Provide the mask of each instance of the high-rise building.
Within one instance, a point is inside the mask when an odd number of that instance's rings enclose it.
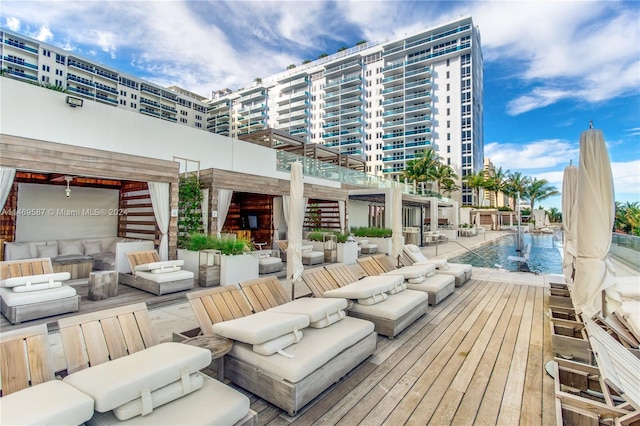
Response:
[[[206,98],[177,87],[165,88],[136,77],[124,74],[114,69],[76,55],[70,52],[2,28],[0,32],[2,39],[0,46],[0,67],[5,75],[28,82],[39,84],[68,91],[71,95],[126,109],[153,117],[205,130],[207,108]]]
[[[368,173],[398,179],[408,162],[428,148],[433,148],[444,163],[450,165],[461,179],[483,168],[483,64],[479,31],[474,25],[471,17],[465,17],[397,40],[374,44],[360,41],[355,47],[296,66],[290,66],[285,72],[265,78],[258,78],[248,87],[232,93],[227,89],[212,93],[207,128],[213,132],[235,137],[270,127],[287,131],[308,141],[339,149],[343,153],[364,156]],[[477,204],[472,191],[459,181],[463,189],[455,197],[465,205]]]

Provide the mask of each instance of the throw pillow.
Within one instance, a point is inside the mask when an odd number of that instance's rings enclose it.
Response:
[[[60,240],[58,243],[59,247],[59,251],[58,255],[62,256],[65,255],[83,255],[83,248],[81,240]]]
[[[55,244],[45,245],[37,245],[36,247],[37,257],[40,258],[54,258],[58,256],[58,245],[56,242]]]
[[[18,243],[13,242],[5,244],[5,250],[6,260],[17,260],[28,259],[32,258],[29,247],[29,243]]]
[[[97,241],[84,241],[83,244],[84,250],[84,254],[89,256],[93,254],[102,253],[101,241],[95,240]]]

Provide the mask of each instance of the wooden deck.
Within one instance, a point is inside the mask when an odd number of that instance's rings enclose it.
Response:
[[[473,279],[392,340],[379,336],[376,353],[341,381],[311,403],[294,418],[265,401],[252,396],[251,408],[258,413],[259,425],[358,425],[427,425],[493,425],[555,425],[555,406],[553,380],[544,373],[544,363],[552,358],[548,320],[545,316],[548,290],[543,287],[477,280]]]

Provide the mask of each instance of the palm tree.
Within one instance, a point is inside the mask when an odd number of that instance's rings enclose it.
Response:
[[[632,206],[627,209],[625,216],[627,222],[629,226],[631,231],[631,235],[640,236],[640,209],[636,206]]]
[[[444,181],[441,187],[444,194],[448,194],[448,197],[451,197],[452,192],[458,191],[461,189],[459,185],[458,186],[456,182],[453,178]]]
[[[535,210],[535,201],[537,200],[541,201],[546,199],[552,196],[560,194],[557,188],[549,184],[549,182],[545,179],[540,179],[534,178],[529,184],[526,188],[525,193],[529,199],[531,207],[531,211]]]
[[[551,222],[559,222],[563,219],[561,219],[561,214],[557,208],[553,207],[547,210],[547,215],[548,215]]]
[[[434,165],[433,178],[436,184],[436,192],[440,192],[440,190],[443,186],[445,182],[451,181],[455,182],[458,178],[457,174],[454,171],[450,165],[443,164],[443,163],[439,161]]]
[[[480,188],[485,188],[485,181],[484,170],[481,170],[476,173],[471,174],[466,176],[463,180],[470,189],[475,190],[476,194],[476,198],[478,201],[478,206],[480,203],[479,196],[479,192]]]
[[[401,176],[410,181],[422,182],[426,183],[435,180],[434,177],[436,166],[440,161],[440,157],[435,152],[432,148],[428,148],[423,152],[416,155],[416,158],[407,162],[407,169],[404,170]]]
[[[517,206],[515,204],[519,193],[522,197],[525,194],[527,186],[529,183],[530,178],[521,174],[523,173],[517,172],[512,173],[508,173],[504,185],[503,192],[512,199],[513,207],[512,207],[515,212]]]
[[[490,197],[491,200],[495,200],[497,205],[498,194],[502,192],[503,194],[505,187],[507,178],[509,174],[509,170],[504,170],[500,167],[492,171],[491,178],[492,183],[490,190],[494,191],[494,196]]]

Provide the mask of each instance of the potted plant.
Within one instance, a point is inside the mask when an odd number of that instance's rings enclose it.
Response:
[[[392,230],[388,228],[378,228],[361,227],[357,228],[352,228],[352,232],[356,240],[358,241],[366,239],[372,244],[376,244],[378,247],[377,252],[379,253],[390,254],[392,250]]]

